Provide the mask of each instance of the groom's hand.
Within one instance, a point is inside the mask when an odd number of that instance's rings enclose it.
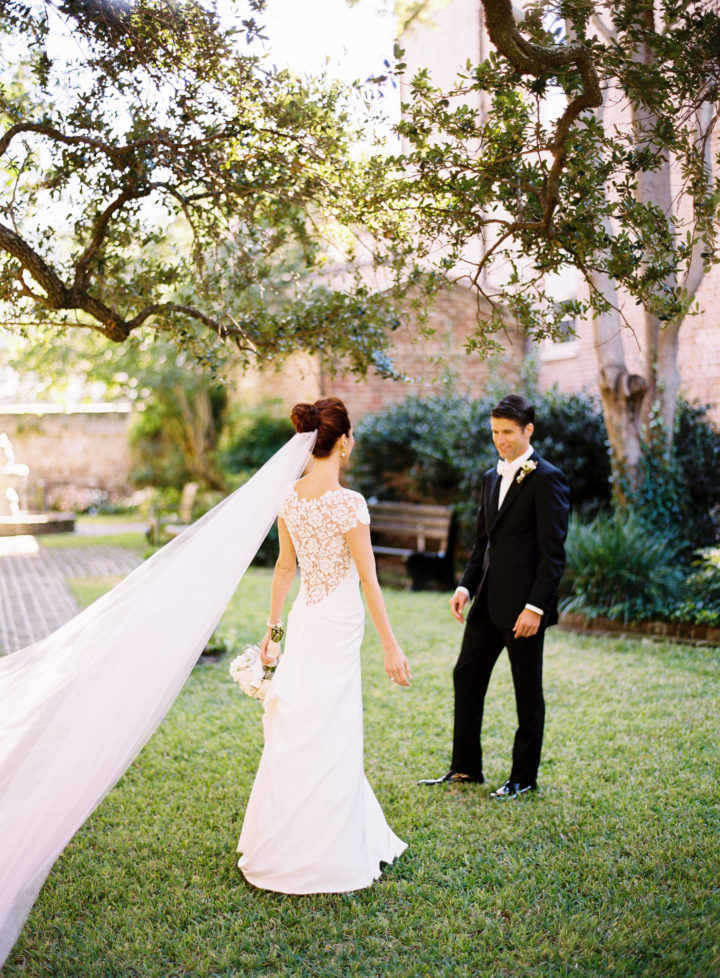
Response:
[[[540,626],[542,616],[535,612],[525,607],[518,617],[513,628],[514,638],[530,637],[536,634]]]
[[[464,623],[463,609],[468,600],[468,598],[465,592],[460,590],[457,590],[450,600],[450,609],[454,618],[461,623]]]

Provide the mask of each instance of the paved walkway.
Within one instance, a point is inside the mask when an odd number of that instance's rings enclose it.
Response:
[[[46,549],[41,545],[36,553],[0,556],[0,652],[7,653],[16,651],[45,637],[71,618],[80,610],[67,583],[68,579],[112,575],[126,575],[142,562],[141,555],[129,550],[110,546]]]

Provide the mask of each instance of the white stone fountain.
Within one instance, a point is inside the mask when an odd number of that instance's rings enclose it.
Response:
[[[10,439],[6,433],[0,433],[0,537],[7,537],[73,531],[75,518],[73,513],[32,513],[23,511],[20,507],[20,497],[26,486],[30,470],[26,464],[16,462],[14,450]]]
[[[20,493],[24,490],[29,473],[29,467],[22,463],[16,463],[14,451],[10,440],[6,433],[0,433],[0,516],[18,516],[20,512]]]

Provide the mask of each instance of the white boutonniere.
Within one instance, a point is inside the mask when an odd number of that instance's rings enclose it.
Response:
[[[537,467],[537,462],[529,460],[522,463],[515,481],[519,484],[521,484],[525,478],[533,472]]]

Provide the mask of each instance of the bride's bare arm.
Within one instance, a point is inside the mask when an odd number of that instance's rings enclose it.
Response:
[[[279,555],[275,565],[271,588],[270,614],[268,620],[274,624],[280,621],[283,607],[296,572],[296,554],[289,532],[283,519],[278,518]],[[266,661],[265,654],[271,633],[269,627],[260,645],[262,661]]]
[[[370,616],[377,631],[385,652],[385,669],[388,676],[400,685],[408,686],[411,674],[410,666],[395,637],[389,620],[381,590],[378,582],[375,559],[372,550],[369,525],[359,524],[345,534],[352,558],[357,568]]]

